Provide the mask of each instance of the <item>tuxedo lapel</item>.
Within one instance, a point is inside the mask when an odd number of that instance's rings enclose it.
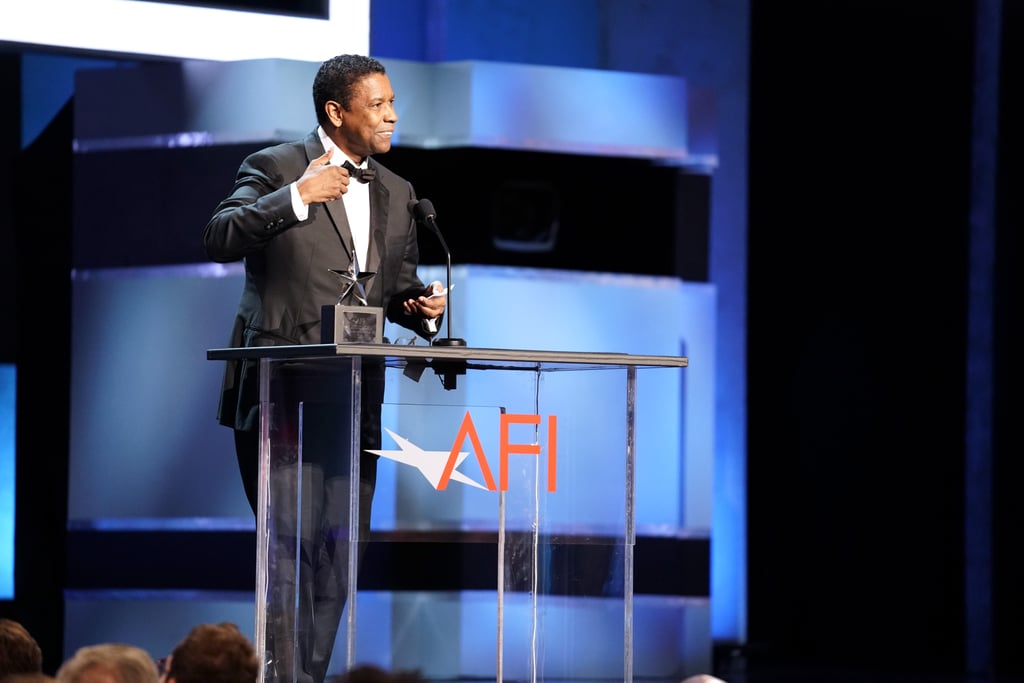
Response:
[[[344,250],[349,258],[350,264],[354,259],[354,241],[351,232],[342,198],[324,203],[324,205]],[[369,270],[367,267],[363,270]],[[346,266],[349,264],[342,264]]]
[[[389,190],[380,179],[378,170],[378,176],[370,184],[370,236],[367,257],[367,263],[363,270],[376,273],[380,272],[382,263],[386,256],[385,252],[386,246],[386,227],[388,223]],[[375,289],[377,277],[370,279],[368,293]],[[375,165],[371,158],[369,165]]]
[[[323,204],[332,227],[340,242],[343,249],[348,257],[350,264],[353,259],[353,239],[343,202],[340,198]],[[322,155],[325,151],[316,129],[305,138],[304,143],[308,163]],[[342,270],[347,267],[349,263],[331,266]]]

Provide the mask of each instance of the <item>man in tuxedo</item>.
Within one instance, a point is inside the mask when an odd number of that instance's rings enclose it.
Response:
[[[392,86],[381,62],[361,55],[341,55],[324,61],[315,76],[312,91],[318,127],[303,139],[271,146],[249,155],[240,165],[231,194],[218,205],[203,234],[206,255],[215,262],[245,261],[245,279],[229,345],[235,347],[321,343],[321,306],[335,304],[346,286],[333,271],[374,274],[365,284],[365,304],[383,309],[388,319],[430,340],[447,305],[440,281],[425,285],[418,277],[417,226],[409,208],[416,197],[411,184],[379,163],[373,155],[388,152],[397,120]],[[297,562],[294,539],[274,533],[270,559],[282,584],[267,604],[278,601],[283,618],[267,625],[266,680],[324,682],[347,591],[348,465],[344,416],[352,413],[337,380],[297,363],[281,395],[273,397],[272,429],[280,430],[278,441],[303,445],[300,459],[293,453],[271,453],[273,520],[279,529],[295,528],[300,514],[313,522],[301,524]],[[259,432],[258,370],[255,360],[228,361],[217,415],[220,423],[233,429],[238,462],[249,503],[257,511]],[[368,535],[370,508],[375,485],[376,457],[365,451],[380,448],[380,405],[383,398],[384,368],[364,361],[361,382],[359,530],[362,540]],[[301,485],[303,512],[277,504]],[[286,615],[298,591],[297,623]]]

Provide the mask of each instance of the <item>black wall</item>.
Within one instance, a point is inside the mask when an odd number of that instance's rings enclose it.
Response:
[[[419,197],[432,200],[454,264],[465,263],[680,276],[695,281],[707,280],[708,207],[711,181],[709,175],[660,165],[648,160],[475,148],[425,150],[395,147],[377,160],[412,181]],[[186,148],[97,151],[75,156],[73,262],[79,268],[115,267],[206,262],[201,241],[202,228],[219,202],[229,191],[242,157],[275,140],[239,144]],[[419,237],[423,263],[442,264],[446,259],[437,239],[426,231]],[[120,195],[117,211],[109,211],[109,189],[131,177],[131,191]],[[622,177],[629,183],[612,194],[608,191]],[[146,174],[133,174],[131,169],[146,168]],[[640,230],[645,240],[629,238]]]
[[[999,330],[997,352],[988,355],[999,402],[980,423],[967,424],[968,248],[972,233],[972,184],[992,161],[971,157],[975,51],[973,2],[753,2],[750,156],[748,418],[749,599],[751,650],[765,660],[813,666],[944,672],[965,671],[971,653],[994,647],[996,672],[1019,675],[1023,668],[1009,645],[1021,637],[1020,614],[1019,561],[1008,562],[1020,516],[1018,438],[1010,429],[1005,399],[1014,392],[1020,371],[1006,348],[1007,321],[1019,313],[1019,296],[1011,293],[1018,267],[1020,106],[1010,103],[1021,81],[1020,49],[1007,34],[1002,62],[1003,108],[999,186],[993,323]],[[979,480],[967,476],[966,440],[991,429],[995,522],[990,529],[966,524],[965,491]],[[965,541],[995,529],[987,559],[997,579],[993,585],[977,585],[977,575],[965,562]],[[971,585],[993,600],[995,621],[968,624],[964,587]],[[1020,3],[1005,3],[1007,32],[1020,36]]]

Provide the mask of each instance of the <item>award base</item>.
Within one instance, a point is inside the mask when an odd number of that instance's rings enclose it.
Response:
[[[321,335],[321,344],[368,343],[383,343],[383,309],[379,307],[355,306],[338,304],[322,306]]]

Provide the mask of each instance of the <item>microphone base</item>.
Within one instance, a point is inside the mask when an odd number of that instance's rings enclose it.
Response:
[[[432,341],[431,345],[435,346],[456,347],[464,347],[468,345],[465,340],[460,338],[440,338]]]
[[[467,364],[465,360],[439,360],[435,359],[431,364],[436,374],[441,378],[443,386],[445,390],[453,390],[457,388],[457,376],[466,374]],[[466,346],[466,342],[462,339],[456,338],[443,338],[436,340],[433,344],[434,346],[457,347],[462,347]]]

